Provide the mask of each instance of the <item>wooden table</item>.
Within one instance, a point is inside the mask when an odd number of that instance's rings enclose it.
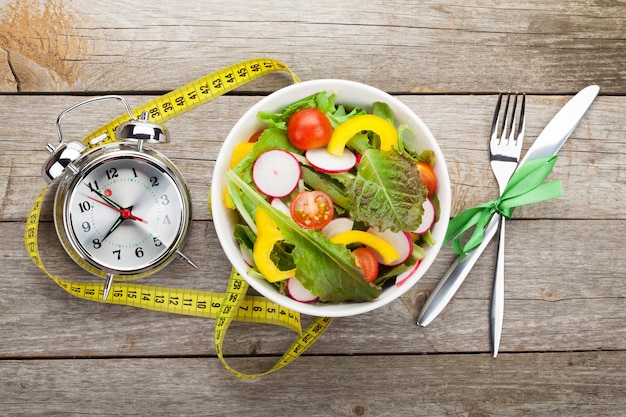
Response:
[[[136,5],[130,1],[0,1],[0,110],[3,120],[0,136],[0,415],[155,415],[468,416],[505,415],[623,416],[626,405],[626,218],[623,206],[626,195],[626,3],[602,1],[407,1],[345,2],[340,0],[309,2],[153,2]],[[497,187],[488,163],[488,134],[497,91],[525,91],[528,95],[526,149],[556,112],[577,91],[590,84],[600,84],[602,92],[562,150],[551,178],[563,181],[564,197],[517,210],[508,227],[504,326],[500,356],[490,358],[488,313],[496,245],[488,248],[455,298],[428,328],[415,325],[420,308],[455,256],[447,245],[427,275],[401,299],[368,314],[335,320],[324,335],[294,363],[266,377],[247,382],[228,374],[216,357],[213,342],[214,321],[81,300],[63,291],[27,259],[22,235],[30,206],[44,184],[39,172],[47,154],[43,146],[57,140],[55,121],[60,112],[87,97],[110,93],[124,94],[133,107],[222,67],[262,55],[285,61],[302,79],[341,78],[364,82],[398,96],[423,119],[438,140],[446,156],[453,187],[453,214],[496,197]],[[178,263],[146,280],[146,284],[224,291],[230,267],[217,240],[206,202],[219,145],[240,116],[262,97],[291,83],[288,76],[277,72],[166,123],[174,140],[163,148],[187,176],[194,200],[194,225],[187,253],[200,264],[196,271]],[[241,371],[258,372],[270,367],[296,337],[291,331],[273,326],[236,322],[230,327],[224,347],[229,363]],[[52,272],[70,278],[85,275],[59,247],[51,220],[52,192],[46,195],[41,231],[44,260]],[[64,121],[64,134],[77,140],[121,112],[116,105],[90,106]]]

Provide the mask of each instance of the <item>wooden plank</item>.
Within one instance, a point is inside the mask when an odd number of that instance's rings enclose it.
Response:
[[[571,352],[558,354],[531,354],[501,355],[495,360],[487,355],[348,356],[344,357],[308,356],[260,380],[242,381],[227,373],[216,359],[206,358],[81,359],[3,361],[0,373],[3,389],[0,406],[6,416],[60,416],[202,415],[209,416],[237,415],[280,416],[294,415],[321,416],[439,416],[462,415],[475,417],[489,415],[526,416],[621,416],[626,405],[626,352]],[[269,358],[232,358],[231,362],[237,367],[256,371],[265,369]]]
[[[82,0],[66,3],[56,2],[3,0],[0,4],[0,27],[11,29],[0,33],[0,86],[4,92],[156,91],[172,89],[202,75],[245,59],[268,56],[282,60],[294,69],[302,79],[345,78],[365,82],[391,92],[422,93],[490,92],[504,90],[550,93],[571,93],[590,83],[599,83],[610,94],[625,94],[626,63],[623,35],[626,11],[623,5],[603,2],[597,4],[576,0],[563,1],[558,3],[504,1],[493,4],[479,1],[459,2],[433,0],[412,4],[401,1],[354,2],[327,0],[286,8],[280,1],[248,2],[245,7],[235,7],[229,2],[196,3],[178,9],[166,3],[145,7],[117,0],[104,3]],[[248,87],[246,91],[270,91],[285,84],[280,78],[271,77]]]
[[[612,221],[581,221],[511,220],[508,229],[504,325],[501,352],[537,351],[622,350],[626,348],[626,293],[623,285],[626,224]],[[77,357],[213,355],[213,320],[173,315],[80,300],[66,293],[29,262],[23,248],[21,223],[0,222],[0,252],[4,276],[0,283],[0,310],[8,313],[0,315],[0,352],[5,358],[36,357]],[[440,352],[485,352],[489,350],[488,315],[495,254],[493,244],[478,263],[461,290],[440,316],[428,327],[420,328],[415,325],[417,315],[426,298],[452,261],[453,255],[449,247],[445,248],[427,275],[400,299],[373,312],[359,316],[336,319],[324,335],[310,350],[317,354],[370,354]],[[185,252],[199,263],[198,271],[176,262],[156,275],[142,280],[144,284],[224,292],[230,267],[220,248],[211,222],[194,222],[192,235]],[[265,325],[235,323],[228,332],[225,350],[228,354],[282,354],[296,337],[288,330]],[[65,278],[93,280],[69,259],[57,243],[52,225],[42,224],[43,259],[50,271]],[[305,324],[311,318],[303,316]]]
[[[626,155],[623,144],[626,131],[622,116],[626,111],[626,102],[621,97],[603,96],[598,98],[559,154],[559,160],[550,178],[562,180],[565,197],[515,211],[515,216],[521,218],[565,218],[624,219],[623,199],[626,194],[626,175],[622,168],[626,163]],[[488,163],[488,135],[496,96],[405,96],[399,97],[421,117],[436,137],[445,155],[452,183],[453,214],[492,199],[497,195],[496,183]],[[74,97],[59,96],[25,97],[4,96],[0,103],[0,113],[18,117],[8,117],[0,136],[0,220],[23,220],[34,198],[44,185],[39,173],[48,153],[43,149],[48,142],[59,143],[54,120],[65,109],[81,100]],[[262,97],[237,97],[227,96],[166,122],[172,136],[172,143],[158,147],[179,166],[190,184],[196,219],[210,219],[206,198],[210,188],[213,166],[222,142],[241,115]],[[122,112],[118,103],[98,102],[62,119],[63,136],[67,140],[77,140]],[[525,149],[529,147],[542,129],[569,97],[559,96],[529,96]],[[149,100],[150,96],[132,96],[128,98],[133,107]],[[32,118],[19,116],[15,109],[27,109],[38,117],[35,124]]]

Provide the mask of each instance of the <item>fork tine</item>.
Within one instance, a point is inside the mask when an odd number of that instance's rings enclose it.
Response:
[[[519,145],[523,139],[525,131],[525,103],[526,97],[525,93],[522,93],[521,110],[520,108],[519,117],[519,121],[517,131],[518,132],[516,140],[516,141]]]
[[[498,136],[498,143],[502,143],[502,139],[506,138],[506,132],[507,126],[509,123],[509,111],[510,101],[511,97],[509,92],[506,96],[506,101],[503,112],[504,118],[501,125],[500,133]]]
[[[502,102],[503,95],[504,94],[500,93],[498,99],[495,109],[494,114],[492,121],[492,125],[491,129],[490,140],[492,141],[496,140],[497,136],[497,132],[499,124],[500,118],[500,110]]]
[[[518,96],[516,93],[513,97],[512,108],[510,112],[507,111],[506,126],[503,126],[503,130],[501,138],[506,140],[506,144],[513,144],[515,139],[514,135],[515,129],[517,122],[517,106]]]

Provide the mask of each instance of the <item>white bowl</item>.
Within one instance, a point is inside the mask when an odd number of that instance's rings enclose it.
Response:
[[[211,196],[213,221],[220,242],[229,260],[236,269],[252,287],[265,297],[283,306],[306,315],[339,317],[361,314],[383,306],[398,298],[410,289],[427,271],[436,257],[442,245],[450,217],[451,197],[450,179],[444,158],[440,148],[428,128],[414,112],[399,100],[380,90],[367,85],[351,81],[331,79],[320,79],[292,85],[284,88],[266,97],[250,108],[234,126],[227,137],[218,155],[212,181]],[[379,297],[369,302],[325,303],[302,303],[278,292],[273,284],[247,274],[248,267],[232,234],[237,218],[236,214],[223,204],[226,184],[226,174],[233,149],[237,143],[246,141],[254,133],[265,126],[256,117],[260,111],[278,112],[291,103],[321,91],[336,94],[338,104],[358,106],[370,112],[373,102],[380,101],[387,103],[393,112],[397,124],[406,123],[416,135],[416,150],[431,149],[436,155],[437,196],[440,202],[440,217],[432,229],[432,235],[437,240],[434,246],[426,249],[426,255],[415,273],[400,286],[392,285],[384,289]]]

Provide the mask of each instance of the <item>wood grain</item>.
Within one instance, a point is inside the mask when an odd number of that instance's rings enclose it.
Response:
[[[0,16],[5,16],[0,37],[0,48],[24,56],[13,73],[1,65],[0,79],[14,80],[4,84],[4,92],[168,91],[211,71],[255,56],[271,56],[287,63],[305,80],[319,78],[346,78],[367,83],[390,92],[430,93],[489,92],[504,90],[550,93],[572,93],[591,83],[599,83],[608,94],[625,93],[626,58],[623,53],[626,7],[619,2],[568,0],[553,4],[537,1],[520,3],[510,0],[494,3],[475,0],[463,3],[433,0],[410,3],[399,1],[367,1],[357,7],[351,2],[326,0],[289,7],[276,0],[234,6],[231,2],[193,3],[178,9],[165,4],[152,4],[148,7],[117,0],[103,3],[86,0],[69,2],[29,0],[20,2],[5,0],[0,3]],[[267,79],[244,90],[270,91],[279,87],[275,79]],[[23,25],[12,16],[27,16],[29,24]],[[6,59],[12,64],[14,58],[9,54]]]
[[[260,415],[361,416],[621,416],[626,406],[626,254],[626,154],[626,53],[626,4],[609,0],[517,1],[380,0],[363,2],[329,1],[287,3],[276,0],[241,2],[153,2],[148,5],[124,1],[0,0],[0,414],[10,416]],[[564,197],[517,210],[508,223],[503,336],[498,359],[490,358],[488,315],[496,247],[491,244],[445,311],[425,329],[415,325],[419,310],[455,257],[446,245],[425,277],[398,300],[365,315],[335,319],[323,336],[293,364],[256,381],[241,381],[226,371],[215,356],[212,320],[80,300],[65,292],[30,262],[23,245],[24,223],[33,200],[43,187],[40,171],[46,157],[45,144],[59,142],[54,121],[62,111],[89,96],[122,93],[133,107],[223,67],[262,55],[282,60],[304,80],[338,77],[367,83],[397,96],[425,121],[444,152],[452,186],[452,215],[496,197],[497,187],[488,163],[487,137],[498,91],[525,91],[528,98],[525,150],[573,93],[590,84],[599,84],[601,93],[561,151],[551,178],[562,180]],[[200,265],[196,271],[178,262],[142,282],[146,284],[224,292],[230,267],[218,241],[207,203],[216,158],[224,138],[245,111],[270,93],[292,83],[287,74],[274,73],[166,123],[173,141],[159,148],[180,167],[190,185],[194,207],[193,231],[185,252]],[[289,346],[297,334],[274,326],[236,322],[228,330],[223,348],[230,365],[243,372],[267,370]],[[69,259],[58,242],[51,218],[54,186],[46,193],[40,239],[43,260],[52,273],[75,280],[94,280]],[[118,102],[101,102],[87,107],[63,119],[64,140],[77,140],[122,112]],[[302,316],[304,326],[313,318]]]
[[[198,358],[68,359],[32,361],[9,360],[3,363],[5,397],[0,402],[4,413],[11,415],[45,416],[78,415],[107,416],[112,414],[129,416],[149,414],[187,416],[262,415],[353,416],[486,416],[490,415],[541,416],[567,415],[573,417],[595,415],[622,416],[623,393],[626,388],[625,354],[621,352],[571,352],[559,354],[530,354],[500,355],[496,361],[486,354],[363,356],[334,357],[324,356],[306,356],[280,372],[253,382],[237,380],[225,371],[216,359]],[[269,358],[239,358],[231,361],[240,368],[265,369]]]
[[[626,346],[626,291],[622,283],[623,264],[606,264],[606,259],[622,259],[626,240],[626,225],[609,221],[581,221],[513,220],[508,229],[505,323],[501,350],[506,352],[592,350],[624,350]],[[3,250],[3,266],[6,276],[0,283],[0,292],[7,295],[0,301],[1,309],[13,314],[0,316],[0,328],[8,337],[0,339],[0,351],[9,357],[61,357],[213,355],[212,330],[214,321],[153,312],[80,300],[66,293],[30,263],[19,241],[23,225],[4,222],[0,231],[0,246]],[[414,324],[426,296],[454,258],[449,248],[445,248],[427,276],[400,299],[371,313],[355,317],[336,319],[322,339],[311,348],[311,352],[329,354],[337,353],[358,354],[472,352],[488,352],[488,309],[494,263],[493,248],[479,262],[455,298],[429,327],[419,328]],[[185,252],[199,263],[199,270],[194,270],[181,263],[173,264],[164,271],[143,280],[144,284],[224,292],[230,269],[210,222],[194,222],[193,232]],[[295,338],[295,334],[287,330],[264,325],[237,323],[229,330],[225,351],[230,354],[280,354]],[[41,235],[44,262],[50,271],[58,276],[81,280],[93,280],[69,259],[56,241],[52,224],[43,224]]]
[[[541,218],[565,218],[624,219],[623,198],[626,194],[626,175],[621,168],[626,164],[626,155],[622,141],[626,134],[626,126],[622,121],[626,106],[619,97],[599,97],[559,154],[559,160],[550,178],[562,180],[565,195],[561,198],[528,208],[521,207],[514,216]],[[401,100],[419,115],[433,133],[444,153],[452,184],[453,214],[497,197],[497,186],[488,163],[488,133],[497,97],[492,95],[476,96],[400,96]],[[0,113],[6,114],[24,109],[37,116],[37,124],[26,114],[5,121],[6,130],[0,131],[0,167],[6,175],[0,178],[0,218],[8,220],[24,219],[31,203],[43,185],[40,175],[41,166],[49,154],[44,149],[47,142],[58,143],[55,122],[59,113],[82,100],[75,97],[57,96],[6,96],[0,102]],[[197,220],[210,218],[206,202],[211,183],[213,167],[222,142],[238,119],[247,109],[260,100],[263,96],[239,97],[225,96],[165,123],[172,136],[171,143],[160,147],[179,167],[189,182]],[[63,133],[66,140],[78,140],[123,111],[119,105],[108,103],[101,106],[87,107],[63,119]],[[528,148],[547,123],[571,96],[528,96],[527,112],[528,118],[524,148]],[[129,96],[131,106],[138,106],[155,96]],[[34,159],[24,158],[25,153]]]

